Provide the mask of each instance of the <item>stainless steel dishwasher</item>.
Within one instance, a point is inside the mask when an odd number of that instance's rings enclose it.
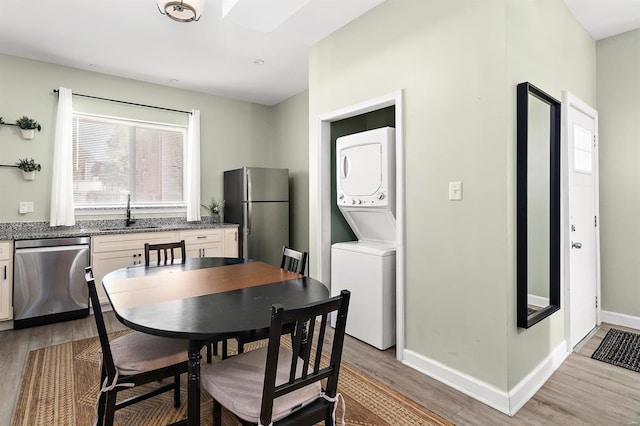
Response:
[[[32,240],[15,240],[13,304],[14,308],[14,328],[23,328],[84,317],[89,313],[88,290],[84,277],[84,268],[90,264],[90,237],[75,237],[71,238],[56,238]]]

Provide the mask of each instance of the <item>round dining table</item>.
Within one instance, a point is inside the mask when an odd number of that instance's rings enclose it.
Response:
[[[329,298],[329,292],[326,286],[317,280],[261,262],[232,258],[188,258],[170,265],[137,265],[121,268],[105,275],[102,284],[117,319],[130,328],[140,332],[185,340],[185,347],[188,352],[187,419],[176,424],[200,425],[200,375],[201,349],[208,341],[231,338],[247,331],[269,328],[271,308],[273,304],[280,304],[288,309],[313,303]]]

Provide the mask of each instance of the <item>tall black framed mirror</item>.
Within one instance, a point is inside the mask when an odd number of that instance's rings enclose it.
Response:
[[[517,308],[517,327],[529,328],[560,309],[560,283],[561,169],[561,151],[560,142],[561,120],[561,103],[529,82],[524,82],[517,85]]]

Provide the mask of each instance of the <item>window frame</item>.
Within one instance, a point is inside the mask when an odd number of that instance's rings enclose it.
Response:
[[[102,121],[118,124],[128,123],[129,124],[141,123],[145,125],[144,127],[149,129],[174,131],[182,133],[183,137],[182,155],[183,161],[182,167],[183,199],[181,203],[170,203],[159,205],[131,202],[131,210],[140,213],[186,213],[187,209],[187,180],[188,126],[174,123],[168,123],[101,114],[73,111],[71,119],[75,121],[78,117],[87,117],[96,118]],[[78,206],[74,204],[74,211],[75,215],[101,215],[113,213],[119,213],[126,210],[126,204],[120,205],[86,205]],[[76,158],[72,158],[72,167],[76,168]]]

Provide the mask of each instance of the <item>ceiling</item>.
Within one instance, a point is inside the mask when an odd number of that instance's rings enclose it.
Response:
[[[204,0],[204,9],[199,22],[182,23],[174,21],[160,13],[155,0],[0,0],[0,53],[23,57],[205,93],[269,105],[273,105],[308,88],[308,48],[385,0],[240,0],[223,20],[222,15],[223,0]],[[251,4],[256,13],[248,12],[243,4]],[[267,10],[257,10],[267,2],[271,7]],[[261,66],[253,63],[257,60],[265,61]]]
[[[250,0],[203,0],[205,7],[199,22],[185,23],[176,22],[159,13],[155,0],[0,0],[0,53],[23,57],[210,94],[268,105],[273,105],[308,88],[308,48],[385,0]],[[564,0],[568,8],[591,35],[596,40],[640,27],[640,0]],[[236,5],[223,17],[223,1]],[[268,3],[270,9],[258,10]]]
[[[567,7],[572,13],[577,20],[596,41],[635,29],[640,28],[640,0],[564,0]]]

